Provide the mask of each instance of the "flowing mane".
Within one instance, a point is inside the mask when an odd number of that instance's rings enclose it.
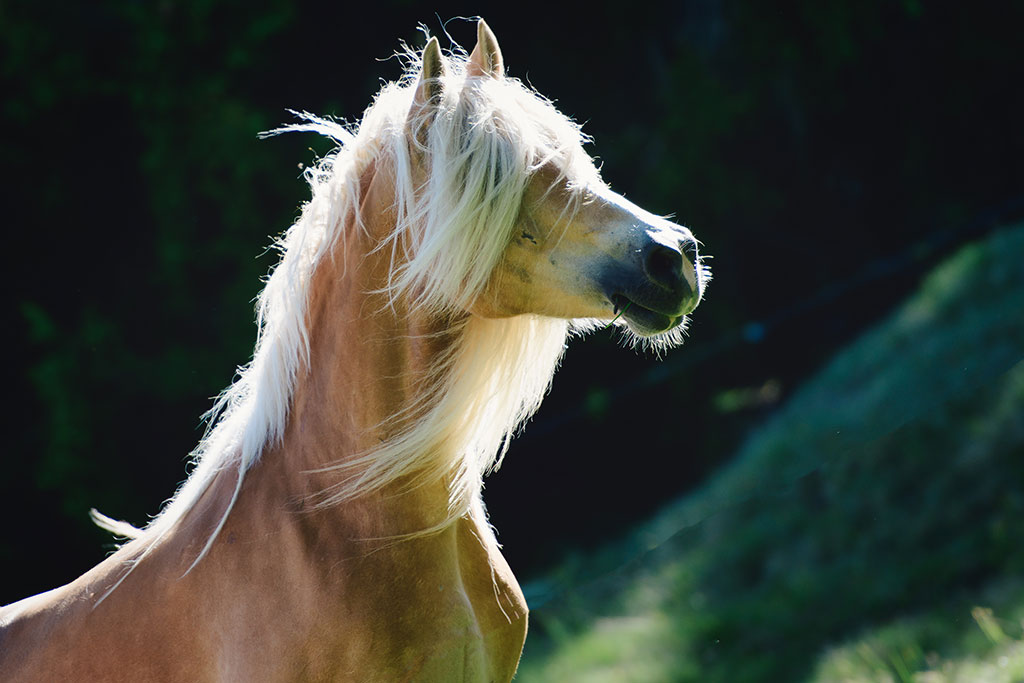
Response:
[[[247,471],[284,432],[296,378],[309,371],[309,338],[306,315],[312,275],[337,240],[346,241],[345,218],[353,214],[356,227],[364,225],[358,202],[362,175],[375,163],[395,169],[397,224],[378,250],[390,250],[393,266],[387,296],[436,315],[453,315],[467,308],[481,291],[508,242],[518,214],[527,178],[539,168],[551,164],[574,189],[605,187],[594,164],[582,146],[589,138],[549,101],[516,79],[467,77],[467,56],[460,51],[449,55],[438,109],[409,117],[422,55],[406,50],[404,76],[384,86],[355,127],[302,112],[297,114],[304,122],[278,128],[260,137],[303,131],[319,133],[337,142],[339,146],[304,173],[313,193],[298,219],[275,244],[283,254],[257,301],[258,334],[253,357],[205,416],[211,426],[192,455],[193,471],[175,495],[144,530],[93,512],[96,523],[123,537],[157,539],[189,511],[221,470],[237,470],[236,499]],[[537,410],[563,353],[569,332],[590,329],[594,323],[528,315],[501,319],[463,318],[458,343],[424,384],[411,426],[379,446],[337,467],[355,472],[321,497],[320,504],[337,504],[409,475],[421,480],[452,478],[448,517],[422,533],[439,530],[467,512],[479,495],[483,475],[497,467],[517,428]],[[417,153],[431,159],[426,185],[416,187],[411,167]],[[409,125],[416,127],[420,150],[409,144]],[[201,558],[220,531],[219,525],[206,542]],[[234,503],[233,499],[221,518],[221,527]]]

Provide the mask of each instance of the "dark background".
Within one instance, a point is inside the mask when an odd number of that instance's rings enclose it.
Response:
[[[1024,214],[1024,59],[1020,56],[1024,3],[697,0],[661,6],[591,2],[584,13],[514,4],[484,14],[500,40],[510,75],[526,80],[586,126],[611,186],[654,213],[670,213],[693,229],[713,258],[715,279],[693,321],[689,342],[662,362],[624,350],[606,332],[573,344],[543,408],[487,485],[486,499],[509,561],[521,577],[541,572],[569,550],[608,540],[699,482],[729,457],[738,441],[838,347],[890,310],[937,260],[957,246]],[[471,5],[368,2],[356,16],[346,3],[274,2],[168,2],[6,3],[0,7],[0,154],[4,164],[7,363],[6,442],[0,486],[2,603],[67,582],[103,558],[110,539],[87,521],[90,506],[141,525],[175,489],[202,430],[198,417],[251,354],[254,332],[251,302],[275,256],[264,249],[291,222],[308,193],[298,168],[329,148],[310,135],[257,142],[256,134],[289,120],[286,107],[357,119],[382,82],[401,74],[393,54],[401,40],[422,46],[421,21],[447,45],[440,21],[483,11]],[[473,21],[448,21],[450,37],[471,49]]]

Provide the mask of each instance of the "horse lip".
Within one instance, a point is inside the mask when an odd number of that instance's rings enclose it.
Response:
[[[642,335],[656,334],[677,327],[683,322],[685,314],[676,312],[666,312],[645,305],[632,298],[622,294],[615,293],[610,298],[617,316],[622,317],[633,331]]]
[[[673,291],[668,293],[674,296],[672,301],[663,301],[658,297],[653,297],[634,292],[616,291],[610,295],[609,299],[615,308],[616,313],[626,311],[625,306],[636,307],[670,318],[679,318],[693,311],[696,307],[698,300],[689,289],[683,292]],[[659,293],[666,293],[667,290],[662,289]]]
[[[645,336],[661,333],[682,324],[685,316],[695,309],[700,299],[699,294],[687,283],[671,288],[660,286],[654,281],[639,275],[636,271],[624,268],[622,264],[612,264],[603,272],[601,278],[605,297],[611,304],[617,317],[621,317],[635,333]]]

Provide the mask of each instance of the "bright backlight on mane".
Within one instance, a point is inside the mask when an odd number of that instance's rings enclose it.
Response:
[[[265,133],[312,132],[334,139],[340,146],[305,172],[313,195],[279,243],[283,255],[258,300],[259,331],[254,357],[207,415],[212,426],[194,453],[193,475],[146,531],[158,536],[191,508],[216,474],[229,466],[244,474],[257,460],[265,447],[282,438],[296,377],[308,371],[309,345],[306,315],[311,275],[337,241],[353,239],[344,229],[347,214],[365,231],[368,218],[359,214],[360,179],[373,162],[394,169],[396,224],[375,246],[394,256],[386,294],[392,301],[401,298],[437,314],[466,310],[481,290],[511,237],[527,180],[540,166],[555,165],[564,181],[577,188],[604,184],[582,145],[588,140],[577,124],[559,112],[552,103],[517,80],[467,76],[467,57],[449,54],[438,107],[410,118],[417,77],[423,67],[418,53],[407,53],[407,71],[399,81],[386,84],[357,125],[351,126],[303,112],[297,114],[303,121]],[[466,512],[483,475],[504,452],[514,431],[539,405],[563,351],[570,324],[564,320],[527,316],[501,321],[465,321],[465,339],[434,380],[450,385],[438,403],[423,411],[420,424],[360,458],[338,466],[344,471],[366,468],[344,479],[325,499],[333,504],[381,486],[414,465],[432,469],[427,455],[441,438],[460,447],[436,471],[456,471],[450,521]],[[103,524],[122,536],[141,533],[109,519]],[[418,184],[414,168],[419,159],[427,159],[426,180]],[[409,130],[427,130],[419,144],[410,144]]]
[[[306,113],[296,113],[302,122],[270,131],[264,137],[285,132],[315,132],[337,141],[338,147],[305,172],[313,195],[296,222],[278,242],[283,255],[259,297],[257,341],[254,356],[208,414],[211,427],[193,455],[195,471],[146,532],[157,539],[196,504],[217,473],[229,468],[239,472],[234,497],[238,496],[245,475],[268,446],[281,442],[296,382],[311,370],[307,310],[313,273],[335,247],[358,239],[354,229],[373,240],[372,251],[388,253],[392,263],[386,280],[378,290],[392,306],[401,299],[407,310],[459,319],[460,340],[430,373],[417,403],[405,411],[417,418],[385,442],[335,465],[342,478],[319,498],[323,504],[336,504],[377,489],[415,470],[421,477],[448,478],[452,483],[449,514],[430,529],[442,528],[466,512],[479,493],[482,476],[499,461],[515,431],[539,406],[571,332],[584,332],[606,325],[587,311],[574,319],[528,314],[499,319],[459,318],[480,296],[513,238],[527,185],[544,167],[558,169],[550,181],[570,191],[556,222],[564,232],[591,191],[608,192],[592,160],[582,148],[588,137],[549,101],[514,78],[473,75],[466,55],[457,52],[447,56],[427,107],[416,103],[417,84],[424,67],[421,53],[406,52],[407,70],[400,80],[385,85],[357,125],[347,125]],[[366,174],[374,167],[393,174],[395,224],[380,234],[368,234],[375,217],[363,215],[358,204]],[[625,339],[658,352],[682,342],[686,321],[661,333],[638,335],[619,322]],[[140,536],[142,532],[98,515],[100,524],[124,536]],[[696,266],[701,287],[710,277],[705,266]],[[216,527],[199,557],[207,551],[221,529]]]

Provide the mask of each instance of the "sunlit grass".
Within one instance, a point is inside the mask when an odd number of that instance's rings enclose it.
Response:
[[[1003,584],[974,597],[1000,605],[996,607],[976,605],[970,608],[963,598],[924,614],[901,619],[877,628],[843,645],[829,648],[822,657],[812,680],[821,682],[870,683],[891,681],[895,683],[1017,683],[1024,680],[1024,646],[1022,616],[1024,612],[1024,589],[1015,582],[1009,590]]]
[[[699,671],[694,662],[686,662],[685,654],[680,647],[683,643],[673,631],[672,622],[666,615],[654,612],[640,615],[598,618],[584,630],[560,641],[552,656],[539,666],[528,660],[522,666],[517,680],[558,683],[575,680],[614,683],[625,681],[654,683],[668,680],[681,670]]]

